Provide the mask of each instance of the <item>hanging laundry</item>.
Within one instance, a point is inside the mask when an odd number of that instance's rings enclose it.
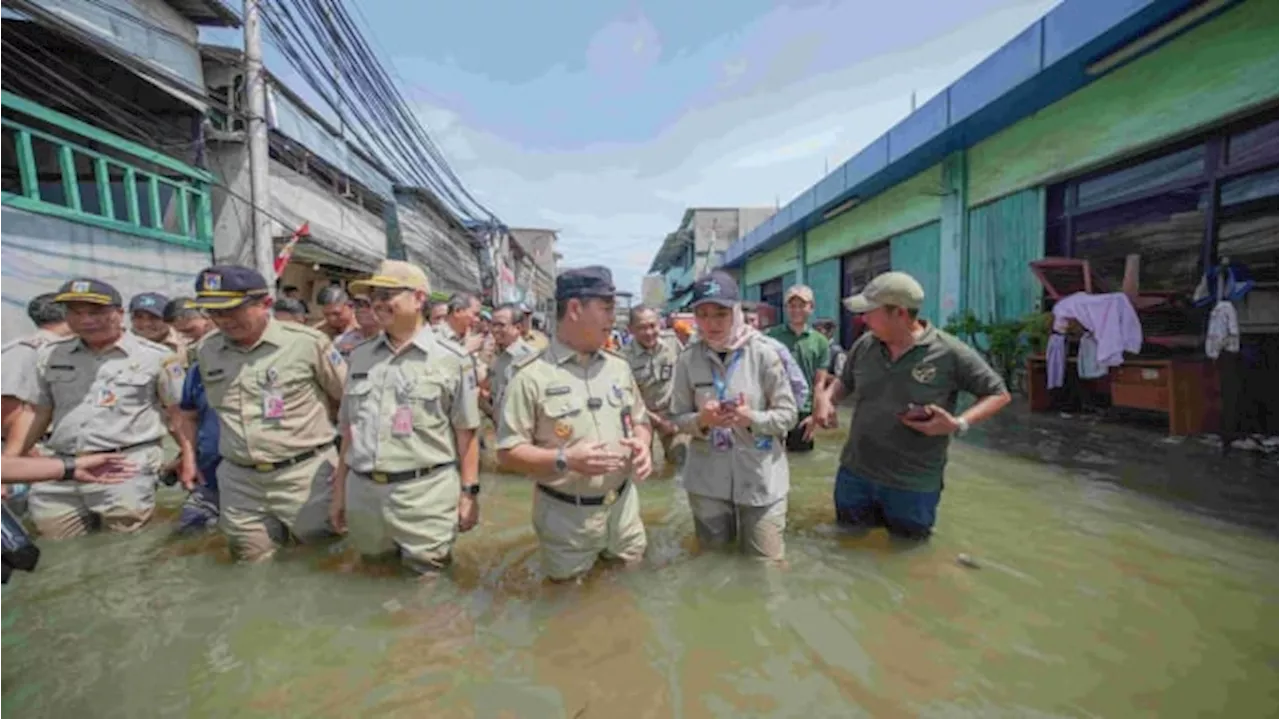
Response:
[[[1099,364],[1098,357],[1097,341],[1092,334],[1086,334],[1080,340],[1077,359],[1079,377],[1083,379],[1095,379],[1105,376],[1109,373],[1109,368]]]
[[[1097,364],[1103,369],[1123,364],[1124,353],[1139,353],[1143,343],[1143,333],[1137,314],[1129,298],[1122,293],[1091,294],[1079,292],[1059,300],[1053,307],[1054,331],[1065,332],[1070,320],[1075,320],[1096,339]]]
[[[1208,307],[1221,299],[1239,303],[1253,289],[1254,283],[1246,267],[1236,263],[1229,263],[1224,267],[1220,265],[1214,265],[1208,268],[1195,289],[1192,299],[1194,307]]]
[[[1054,389],[1064,386],[1065,376],[1065,367],[1067,358],[1066,337],[1060,333],[1055,332],[1050,335],[1046,348],[1046,389]]]
[[[1240,353],[1240,336],[1237,313],[1233,304],[1230,300],[1223,299],[1219,301],[1214,307],[1210,315],[1205,343],[1205,354],[1212,359],[1217,359],[1223,351],[1234,353]]]

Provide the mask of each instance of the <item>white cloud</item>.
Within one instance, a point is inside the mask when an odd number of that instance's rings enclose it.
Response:
[[[686,113],[651,141],[641,145],[607,145],[572,151],[543,151],[524,148],[492,134],[469,127],[452,112],[433,107],[422,108],[424,122],[465,184],[509,225],[546,227],[559,230],[565,266],[600,263],[612,267],[619,289],[638,292],[653,253],[689,206],[773,206],[776,197],[784,203],[821,179],[826,165],[834,168],[907,115],[913,88],[920,105],[1054,5],[1054,0],[1031,0],[985,17],[908,51],[884,55],[845,69],[785,85],[783,76],[794,73],[798,59],[773,57],[778,66],[766,69],[750,88],[747,70],[761,60],[736,59],[722,65],[717,89],[750,93]],[[591,49],[594,71],[627,75],[656,58],[657,37],[643,17],[603,30]]]

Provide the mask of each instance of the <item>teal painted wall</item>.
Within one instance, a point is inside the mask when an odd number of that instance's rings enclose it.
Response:
[[[940,271],[940,223],[936,222],[902,233],[892,238],[890,244],[890,259],[892,270],[905,272],[913,276],[923,286],[925,293],[925,304],[921,311],[921,315],[940,326],[946,323],[946,318],[939,317]]]
[[[937,313],[940,318],[949,317],[961,309],[964,300],[965,266],[964,258],[967,252],[968,234],[967,155],[963,151],[950,154],[943,163],[942,180],[945,194],[940,201],[939,283],[937,297]]]
[[[1218,122],[1224,117],[1276,100],[1280,74],[1277,62],[1277,3],[1273,0],[1248,0],[1208,23],[1173,40],[1165,46],[1114,71],[1051,106],[987,139],[969,151],[969,203],[977,205],[1007,194],[1096,167]]]
[[[807,266],[807,283],[815,293],[815,305],[814,318],[823,317],[839,321],[840,317],[841,271],[841,261],[838,257]]]
[[[1001,321],[1019,318],[1037,308],[1043,289],[1029,269],[1029,263],[1044,257],[1044,193],[1042,188],[1032,188],[970,210],[966,264],[966,307],[981,319]]]
[[[805,241],[806,261],[811,264],[827,259],[844,255],[857,249],[880,241],[914,226],[923,225],[939,217],[939,190],[942,176],[941,165],[936,165],[867,200],[861,204],[808,231]]]
[[[793,239],[768,252],[748,258],[744,270],[744,281],[748,284],[758,284],[794,271],[797,267],[799,252],[797,239]]]
[[[761,288],[760,284],[752,284],[746,286],[744,297],[746,300],[753,301],[759,301],[761,296]]]

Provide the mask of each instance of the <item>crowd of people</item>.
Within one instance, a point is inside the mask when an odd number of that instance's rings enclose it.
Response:
[[[926,539],[934,526],[949,438],[1000,410],[1010,399],[999,376],[973,350],[917,315],[925,297],[919,283],[903,273],[882,274],[844,304],[867,329],[845,353],[832,320],[813,321],[814,291],[798,284],[784,293],[785,321],[762,332],[756,306],[742,299],[733,276],[717,270],[694,283],[689,320],[643,306],[631,308],[625,328],[615,327],[615,288],[607,268],[566,269],[556,278],[556,318],[551,338],[534,327],[531,309],[517,303],[488,308],[468,292],[438,302],[421,267],[387,260],[373,276],[321,290],[314,300],[322,320],[308,325],[312,309],[292,287],[276,292],[251,268],[223,265],[200,271],[189,298],[137,293],[126,305],[116,287],[92,278],[75,278],[28,307],[38,332],[3,348],[4,480],[29,482],[28,519],[41,536],[61,540],[96,530],[134,532],[152,520],[157,483],[180,483],[188,494],[176,525],[179,533],[221,530],[237,560],[264,561],[282,545],[340,534],[368,561],[390,558],[417,574],[434,576],[449,566],[457,538],[480,523],[480,449],[489,423],[500,468],[535,481],[532,515],[546,577],[558,581],[581,577],[600,560],[639,563],[648,545],[636,485],[650,476],[660,446],[665,467],[680,470],[700,547],[732,547],[761,559],[783,560],[790,477],[788,454],[812,450],[815,429],[836,426],[836,404],[851,396],[854,416],[835,476],[834,517],[852,531],[884,527],[898,538]],[[967,411],[955,413],[960,390],[979,398]],[[177,444],[177,457],[165,458],[164,437]]]

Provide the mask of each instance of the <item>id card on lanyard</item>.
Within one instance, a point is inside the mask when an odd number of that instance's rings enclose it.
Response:
[[[711,368],[713,382],[717,397],[720,402],[726,401],[728,394],[728,383],[743,353],[742,349],[738,349],[733,354],[726,365],[723,375],[718,371],[713,362]],[[731,451],[734,445],[733,432],[731,428],[717,427],[711,430],[709,438],[712,448],[718,451]]]

